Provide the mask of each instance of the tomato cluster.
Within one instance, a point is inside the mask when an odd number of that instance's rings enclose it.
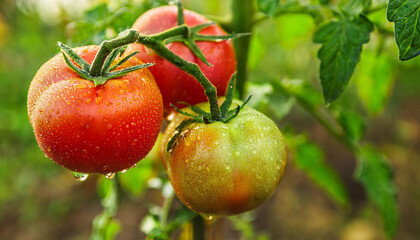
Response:
[[[37,140],[44,153],[55,162],[73,171],[85,173],[100,173],[105,174],[124,170],[133,166],[151,150],[159,133],[163,119],[164,110],[169,111],[170,103],[182,107],[181,101],[192,105],[206,101],[203,87],[192,77],[142,44],[135,43],[128,46],[126,55],[138,51],[135,58],[127,57],[119,63],[108,64],[117,66],[115,71],[132,68],[132,72],[125,72],[100,84],[81,75],[90,74],[82,69],[97,59],[98,46],[85,46],[73,50],[80,60],[69,54],[72,59],[58,55],[44,64],[36,74],[30,86],[28,96],[28,115]],[[220,215],[237,214],[255,208],[270,197],[278,185],[286,164],[286,151],[282,136],[274,122],[264,115],[249,107],[236,107],[237,101],[229,112],[233,117],[226,119],[208,119],[202,116],[203,122],[180,113],[170,122],[163,135],[161,148],[164,167],[179,198],[192,210],[203,214]],[[204,74],[215,87],[219,96],[225,95],[229,81],[236,68],[236,62],[231,40],[208,42],[197,42],[198,47],[212,66],[207,65],[197,58],[191,50],[182,43],[176,42],[169,43],[165,46],[186,61],[196,63]],[[150,10],[141,16],[132,27],[142,34],[151,35],[159,33],[177,25],[177,8],[173,5]],[[208,22],[206,18],[196,13],[184,10],[185,22],[189,27]],[[226,34],[218,25],[211,25],[201,29],[200,34],[219,35]],[[156,64],[148,69],[134,68],[141,62],[151,62]],[[209,103],[194,106],[205,111],[209,111]],[[74,66],[74,62],[80,66],[80,72]],[[108,76],[109,72],[102,70],[101,74]]]

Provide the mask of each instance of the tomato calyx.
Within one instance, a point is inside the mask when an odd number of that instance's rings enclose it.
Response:
[[[225,41],[231,39],[239,38],[241,37],[248,36],[252,33],[235,33],[224,35],[205,35],[198,33],[202,30],[209,26],[217,24],[216,22],[208,22],[204,23],[191,27],[190,27],[185,24],[185,19],[184,17],[182,3],[179,1],[176,2],[178,8],[177,17],[177,26],[187,26],[188,31],[184,34],[171,37],[165,39],[164,43],[167,44],[175,42],[181,42],[192,51],[192,53],[208,66],[214,66],[210,64],[196,43],[198,41],[205,41],[216,42]]]
[[[221,106],[219,107],[220,111],[220,117],[216,119],[212,117],[211,113],[207,112],[198,106],[194,106],[184,102],[178,102],[188,106],[196,115],[190,113],[182,110],[178,108],[172,104],[171,105],[176,111],[193,119],[197,122],[208,124],[215,122],[221,122],[226,123],[236,117],[242,109],[243,109],[250,99],[252,95],[249,96],[241,105],[237,105],[237,107],[233,109],[229,110],[231,108],[233,100],[233,90],[234,84],[236,77],[236,73],[232,75],[232,76],[226,91],[226,97]]]
[[[112,64],[119,54],[121,57],[125,50],[123,47],[116,48],[106,57],[99,75],[94,77],[90,72],[91,72],[92,65],[90,64],[76,53],[75,51],[68,46],[58,41],[58,45],[60,48],[65,61],[68,66],[81,77],[87,80],[93,81],[95,86],[103,85],[107,80],[116,78],[124,76],[131,72],[147,67],[154,65],[155,64],[151,63],[141,64],[118,70],[114,70],[123,64],[136,54],[138,52],[134,52],[124,57],[120,61],[113,65]],[[71,61],[72,59],[76,64]]]

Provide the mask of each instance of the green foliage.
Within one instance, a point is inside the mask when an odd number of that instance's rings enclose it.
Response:
[[[262,12],[268,15],[269,16],[273,17],[278,5],[279,0],[257,0],[258,9]]]
[[[315,144],[311,143],[304,139],[298,139],[294,146],[295,156],[294,158],[296,166],[303,171],[318,185],[340,206],[348,206],[349,203],[348,194],[344,185],[343,184],[334,168],[330,166],[325,162],[323,153],[321,149],[317,146]]]
[[[330,103],[337,99],[342,93],[346,87],[360,58],[363,44],[367,43],[370,38],[370,34],[373,30],[373,24],[363,15],[352,18],[346,15],[341,15],[338,20],[331,21],[321,26],[315,33],[313,42],[323,44],[318,53],[318,58],[321,60],[320,75],[324,96],[326,103]]]
[[[381,214],[385,231],[388,237],[392,238],[395,234],[397,229],[399,220],[397,207],[396,188],[392,181],[393,177],[393,172],[386,159],[381,152],[371,147],[363,147],[358,154],[358,159],[359,161],[358,166],[355,172],[355,178],[363,184],[369,198],[379,210]]]
[[[375,53],[370,50],[365,50],[362,54],[362,58],[355,78],[357,86],[358,95],[362,102],[365,109],[372,115],[378,115],[384,108],[391,93],[395,78],[395,67],[389,56],[382,53]]]
[[[390,0],[389,2],[387,14],[388,20],[395,23],[395,37],[399,50],[399,56],[400,60],[407,60],[412,58],[420,54],[420,33],[419,29],[420,21],[420,1],[416,0]]]
[[[120,199],[119,198],[119,189],[118,174],[116,174],[112,180],[102,178],[102,182],[98,185],[98,194],[102,197],[101,204],[104,208],[103,212],[94,218],[93,223],[93,227],[91,235],[89,240],[108,240],[115,239],[116,234],[117,235],[121,228],[119,222],[112,218],[117,214]]]

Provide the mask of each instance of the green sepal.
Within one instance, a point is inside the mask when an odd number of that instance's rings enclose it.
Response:
[[[175,105],[171,104],[172,107],[178,112],[184,115],[188,116],[192,118],[196,121],[198,122],[202,122],[202,119],[200,115],[194,115],[179,109],[179,107],[178,109]]]
[[[208,61],[199,47],[196,45],[195,40],[194,38],[190,38],[190,39],[182,41],[184,42],[184,43],[193,53],[195,55],[203,62],[207,65],[213,67],[213,65],[208,62]]]
[[[221,35],[206,35],[198,34],[195,36],[195,40],[198,41],[212,41],[216,42],[223,41],[231,39],[234,39],[251,35],[251,33],[231,33],[233,34]]]
[[[154,63],[147,63],[145,64],[137,65],[130,67],[126,68],[116,71],[110,72],[105,75],[106,80],[110,79],[115,78],[121,77],[131,72],[154,65]]]
[[[138,53],[140,52],[138,51],[136,51],[130,54],[125,57],[120,61],[112,67],[107,70],[107,72],[110,72],[116,68],[120,66],[127,61],[132,57]],[[152,65],[154,65],[153,63]]]
[[[178,125],[175,129],[175,133],[169,141],[166,148],[166,152],[167,150],[168,154],[173,147],[176,141],[186,127],[191,124],[197,122],[196,119],[192,118],[185,120]]]
[[[251,99],[252,95],[251,95],[241,104],[243,105],[238,105],[237,108],[230,110],[226,115],[221,121],[225,123],[229,122],[231,120],[236,117],[239,113],[246,105],[249,101]]]
[[[196,113],[200,116],[206,117],[208,119],[212,118],[211,117],[211,115],[199,107],[192,105],[189,104],[185,102],[181,101],[177,103],[183,104],[189,107],[192,111]]]
[[[68,46],[63,43],[59,42],[57,42],[58,45],[61,49],[63,51],[69,55],[69,57],[79,65],[82,70],[89,71],[90,69],[90,64],[76,53],[75,51]]]
[[[233,90],[236,78],[236,71],[232,76],[229,82],[226,92],[226,97],[223,103],[220,108],[221,113],[221,117],[222,119],[225,118],[227,113],[228,113],[229,109],[231,106],[233,98]]]
[[[121,48],[119,48],[114,50],[113,50],[110,55],[108,55],[104,64],[101,71],[101,74],[105,74],[108,71],[113,71],[109,69],[111,65],[114,61],[120,52]]]
[[[92,80],[93,82],[93,78],[89,75],[89,72],[84,70],[84,69],[78,67],[69,59],[64,51],[62,51],[62,54],[67,65],[75,72],[81,77],[88,80]]]

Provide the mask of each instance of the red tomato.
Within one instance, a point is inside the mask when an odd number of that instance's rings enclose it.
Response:
[[[140,44],[133,44],[128,46],[128,52],[140,51],[136,56],[142,61],[155,63],[157,64],[149,68],[153,75],[161,91],[163,98],[165,110],[172,110],[170,103],[180,107],[184,106],[176,102],[183,101],[192,105],[207,100],[202,87],[192,76],[184,72],[169,62],[163,59],[151,50]],[[176,54],[185,60],[198,64],[200,68],[205,75],[216,88],[219,96],[224,96],[231,76],[236,71],[236,61],[232,42],[229,40],[218,42],[197,42],[197,45],[201,50],[206,58],[213,66],[213,67],[207,65],[197,58],[183,43],[177,42],[168,44],[167,47]],[[156,34],[173,27],[177,25],[177,6],[163,6],[148,11],[139,17],[134,24],[132,28],[138,30],[140,33],[148,35]],[[184,10],[185,23],[190,26],[193,26],[211,21],[195,12]],[[226,34],[218,25],[213,25],[201,30],[200,34],[209,35],[224,35]]]
[[[66,65],[62,55],[58,55],[46,62],[37,72],[30,86],[28,96],[28,111],[29,119],[40,147],[48,157],[57,163],[73,171],[87,173],[110,173],[123,170],[131,167],[144,157],[152,148],[160,130],[163,114],[163,105],[161,95],[152,75],[146,68],[130,73],[123,77],[109,80],[103,85],[95,87],[93,82],[81,78]],[[91,63],[98,50],[98,46],[87,46],[74,49],[78,54],[87,61]],[[137,59],[132,58],[121,67],[126,68],[140,63]]]

